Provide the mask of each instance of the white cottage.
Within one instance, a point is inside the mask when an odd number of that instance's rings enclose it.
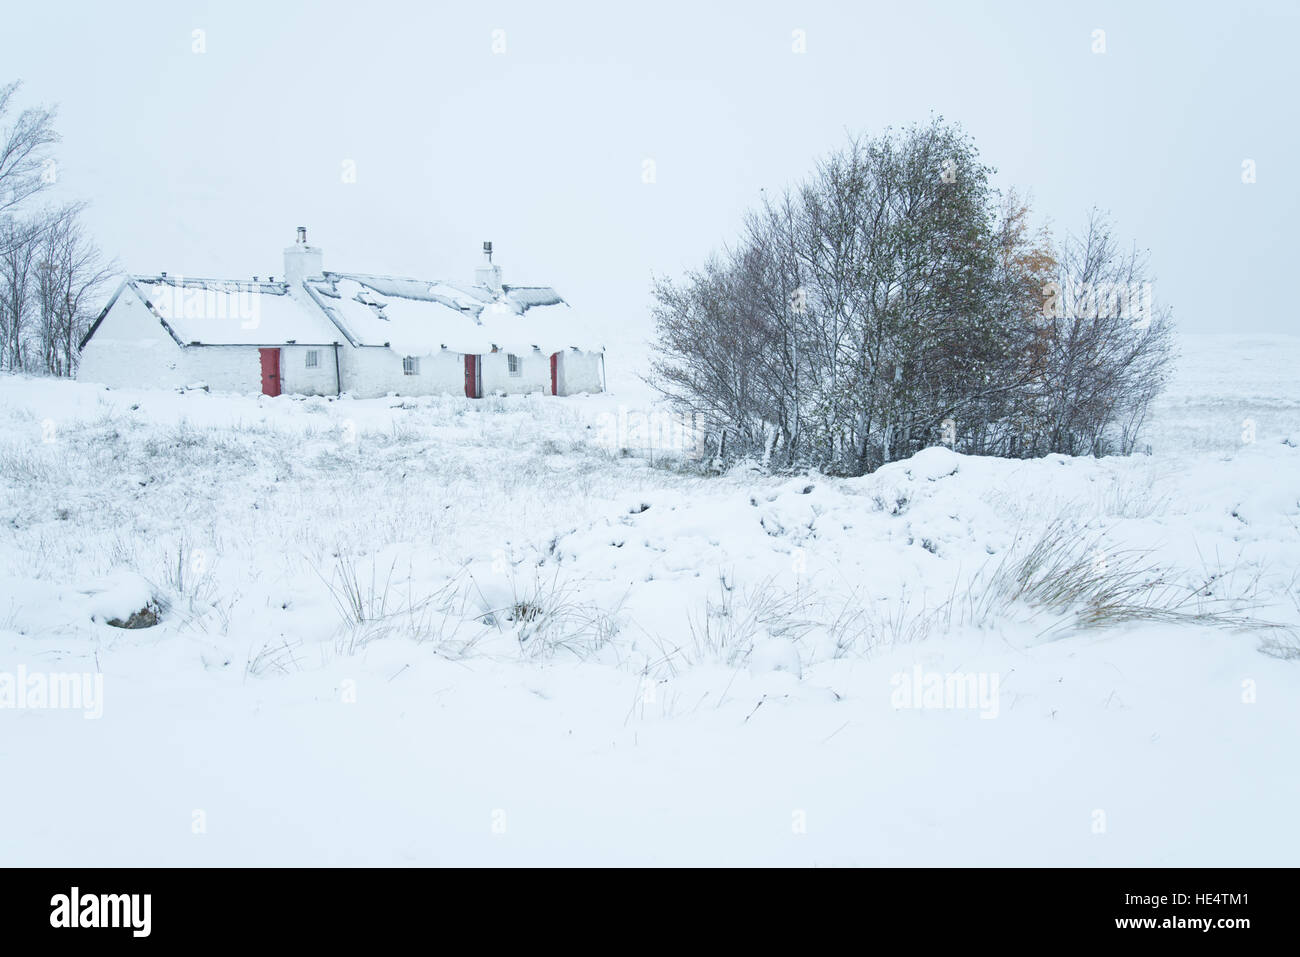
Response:
[[[370,396],[388,394],[527,394],[569,395],[604,391],[604,349],[599,337],[551,287],[505,285],[488,242],[473,284],[398,278],[324,271],[322,251],[307,244],[305,228],[299,227],[295,244],[284,251],[284,281],[237,282],[134,275],[122,283],[83,340],[78,379],[114,387],[177,387],[201,384],[215,391]]]

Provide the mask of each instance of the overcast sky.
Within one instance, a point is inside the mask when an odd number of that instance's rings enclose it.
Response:
[[[1157,294],[1187,331],[1296,331],[1291,286],[1296,257],[1300,3],[683,3],[271,2],[45,3],[6,4],[0,41],[0,80],[23,79],[23,101],[58,104],[60,195],[91,200],[90,224],[101,245],[126,271],[231,278],[282,273],[281,250],[305,224],[328,269],[469,280],[483,239],[493,239],[506,282],[553,284],[574,304],[626,330],[645,330],[650,277],[689,268],[736,234],[745,207],[802,176],[850,131],[873,133],[940,114],[968,129],[1001,185],[1031,190],[1037,213],[1059,231],[1079,225],[1092,204],[1111,211],[1120,235],[1152,250]],[[1257,183],[1241,181],[1246,159],[1256,162]],[[1094,30],[1104,30],[1105,53],[1094,53]],[[645,160],[654,161],[654,183],[644,183]],[[355,182],[345,182],[346,161],[355,163]],[[199,29],[206,52],[193,52]]]

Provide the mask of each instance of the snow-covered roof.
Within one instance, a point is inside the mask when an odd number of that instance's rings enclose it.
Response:
[[[459,353],[482,354],[496,350],[522,353],[536,348],[548,353],[574,348],[590,351],[603,351],[602,335],[550,287],[502,285],[499,292],[482,285],[358,274],[327,272],[297,283],[241,282],[158,276],[134,276],[127,281],[182,344],[221,345],[326,344],[342,340],[357,346],[387,346],[401,355],[429,355],[444,349]]]
[[[292,296],[285,283],[223,281],[159,276],[155,277],[136,276],[129,283],[183,344],[228,345],[269,345],[281,343],[327,344],[339,340],[339,330],[317,310],[306,307],[299,297]]]
[[[472,355],[490,352],[494,347],[501,351],[524,352],[536,347],[548,353],[573,347],[599,352],[603,347],[598,332],[550,287],[504,285],[498,294],[484,286],[343,273],[325,272],[322,279],[307,279],[304,283],[327,315],[359,345],[388,345],[404,355],[426,355],[443,349]]]

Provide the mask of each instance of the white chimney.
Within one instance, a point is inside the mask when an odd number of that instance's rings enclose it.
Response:
[[[321,249],[307,245],[306,227],[299,226],[297,230],[296,244],[284,250],[284,280],[291,286],[297,286],[304,278],[320,278],[323,273],[323,253]]]
[[[491,241],[484,241],[483,246],[485,261],[475,272],[475,281],[477,285],[485,286],[495,295],[500,295],[503,290],[501,279],[501,270],[499,266],[492,264],[492,245]]]

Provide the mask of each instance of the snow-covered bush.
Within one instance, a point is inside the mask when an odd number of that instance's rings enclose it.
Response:
[[[730,461],[751,456],[774,468],[816,466],[834,475],[858,475],[941,443],[971,454],[1028,457],[1054,452],[1100,455],[1135,451],[1151,402],[1162,387],[1171,350],[1169,314],[1152,303],[1148,262],[1139,252],[1123,252],[1105,220],[1095,211],[1082,234],[1055,245],[1045,231],[1032,232],[1028,205],[996,190],[969,136],[938,118],[927,124],[860,140],[825,158],[807,180],[749,214],[740,240],[680,282],[662,279],[653,287],[659,356],[651,381],[676,410],[701,425],[706,454]]]

